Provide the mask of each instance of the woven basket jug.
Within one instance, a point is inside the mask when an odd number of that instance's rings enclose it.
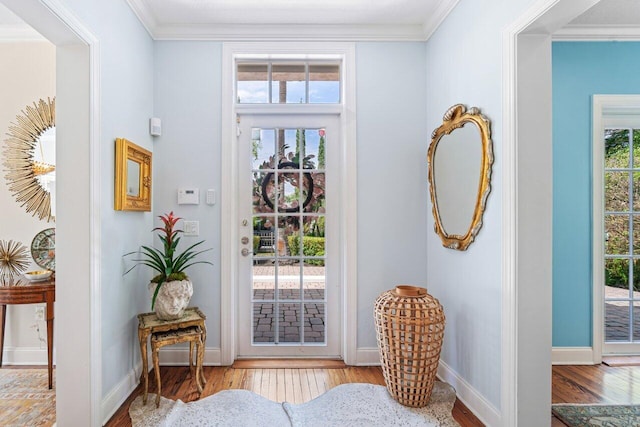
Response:
[[[399,285],[395,289],[384,292],[376,299],[374,312],[377,341],[380,354],[383,373],[388,391],[394,399],[405,406],[414,407],[423,407],[428,404],[434,384],[444,335],[445,317],[442,306],[437,299],[427,293],[426,288],[404,285]]]

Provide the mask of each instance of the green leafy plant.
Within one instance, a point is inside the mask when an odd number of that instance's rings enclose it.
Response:
[[[156,298],[162,285],[167,282],[177,280],[185,280],[189,278],[184,271],[191,266],[197,264],[213,264],[208,261],[196,261],[195,258],[199,255],[212,249],[196,250],[194,249],[205,241],[198,242],[190,246],[181,253],[176,251],[178,245],[180,241],[179,233],[184,231],[175,228],[177,222],[182,218],[174,216],[173,211],[168,214],[158,216],[165,226],[157,227],[151,231],[159,231],[159,237],[163,244],[163,249],[161,250],[151,247],[142,245],[141,248],[143,258],[135,259],[136,264],[126,271],[125,275],[139,265],[145,265],[160,273],[150,280],[157,285],[153,295],[151,308],[154,309]],[[124,255],[127,256],[138,252],[132,252]]]

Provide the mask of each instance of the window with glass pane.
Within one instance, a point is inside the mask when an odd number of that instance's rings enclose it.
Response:
[[[340,103],[341,79],[341,68],[339,62],[305,61],[265,61],[261,62],[239,61],[236,68],[237,94],[237,102],[241,104],[262,103],[285,104],[302,104],[315,103],[336,104]]]
[[[238,63],[237,68],[237,103],[269,103],[269,63]]]
[[[605,148],[604,190],[605,270],[605,341],[610,342],[636,342],[640,336],[640,313],[637,309],[640,305],[640,131],[636,129],[618,129],[613,128],[605,130],[604,140]]]
[[[340,103],[340,67],[336,64],[309,64],[309,103]]]
[[[325,283],[325,180],[324,157],[326,138],[325,129],[310,128],[294,129],[271,129],[253,128],[252,132],[253,180],[254,279],[252,296],[253,312],[253,344],[260,345],[284,343],[293,344],[309,343],[316,344],[326,344],[325,308],[326,304]]]

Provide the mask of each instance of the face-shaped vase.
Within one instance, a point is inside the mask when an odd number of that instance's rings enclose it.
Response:
[[[162,284],[158,293],[155,304],[155,311],[158,317],[163,320],[172,320],[180,318],[189,304],[191,298],[193,293],[193,289],[191,281],[187,280],[167,282]],[[153,282],[149,284],[149,290],[152,296],[157,284]]]

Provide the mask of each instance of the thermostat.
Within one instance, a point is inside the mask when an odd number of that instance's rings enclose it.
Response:
[[[182,188],[178,190],[178,205],[185,204],[199,204],[199,189],[195,188]]]

